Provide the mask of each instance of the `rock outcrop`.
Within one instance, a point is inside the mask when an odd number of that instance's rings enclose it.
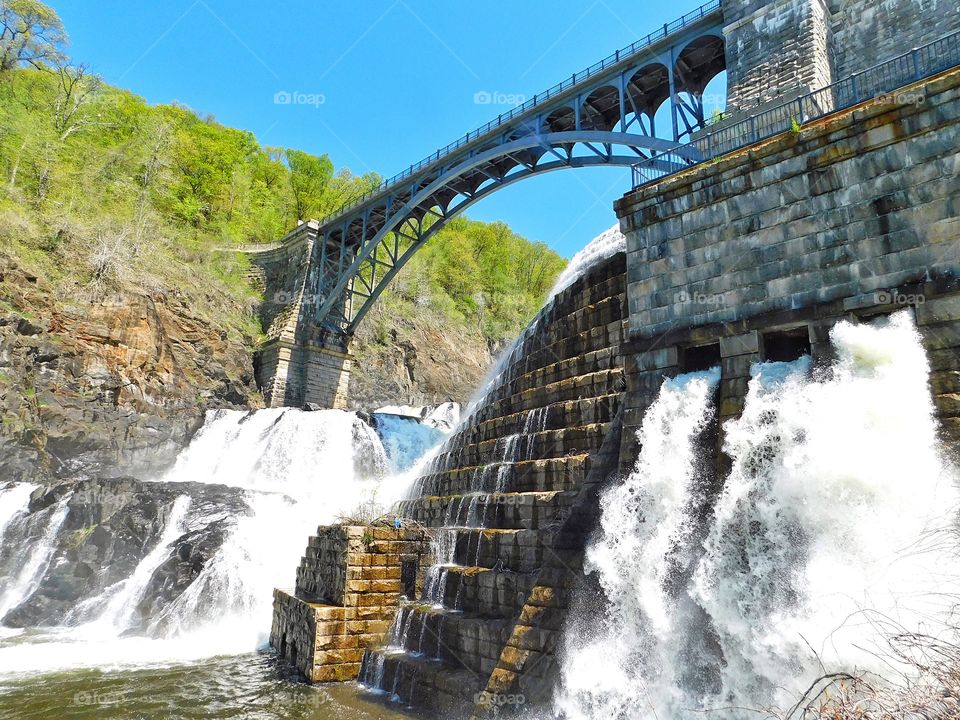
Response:
[[[172,294],[126,292],[93,302],[63,301],[46,281],[19,267],[15,260],[0,254],[0,481],[124,475],[151,476],[168,466],[202,422],[204,410],[213,407],[246,407],[256,403],[251,356],[252,340],[229,337],[227,331],[193,313],[187,298]]]
[[[492,343],[477,329],[453,325],[411,305],[404,317],[381,315],[375,310],[359,328],[351,350],[357,359],[351,372],[349,396],[350,407],[354,409],[373,408],[386,404],[419,406],[439,404],[450,400],[465,404],[482,381],[493,360],[504,347],[503,343]]]
[[[122,592],[124,587],[115,585],[130,578],[141,561],[160,544],[177,500],[186,495],[190,500],[183,522],[185,531],[168,544],[165,558],[151,576],[132,620],[145,622],[184,591],[222,543],[235,518],[249,512],[241,489],[196,483],[144,482],[130,478],[84,480],[39,487],[31,496],[27,514],[17,518],[4,535],[6,542],[0,550],[0,587],[8,588],[23,577],[23,547],[29,546],[37,559],[42,560],[52,571],[45,572],[35,590],[26,601],[11,609],[2,619],[5,625],[16,627],[54,625],[84,621],[99,617],[115,591]],[[55,515],[64,503],[68,512],[57,527]]]

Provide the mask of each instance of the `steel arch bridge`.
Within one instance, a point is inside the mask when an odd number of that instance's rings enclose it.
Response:
[[[631,166],[642,160],[666,170],[678,170],[678,163],[701,161],[698,151],[686,143],[705,125],[703,94],[709,82],[726,68],[721,0],[714,0],[533,98],[421,161],[320,221],[304,285],[301,318],[309,327],[310,340],[329,346],[346,348],[356,327],[385,288],[412,255],[448,221],[491,193],[527,178],[560,169],[599,166]],[[658,128],[655,119],[663,103],[669,103],[670,128]]]

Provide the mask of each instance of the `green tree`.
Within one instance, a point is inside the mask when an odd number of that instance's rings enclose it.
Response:
[[[317,156],[295,149],[285,149],[284,155],[290,176],[290,187],[293,200],[293,208],[296,220],[305,220],[319,213],[325,188],[333,176],[334,167],[328,156]]]
[[[222,127],[214,123],[187,116],[176,133],[172,150],[174,163],[177,169],[173,190],[173,210],[177,216],[197,227],[201,226],[214,220],[217,212],[229,207],[227,192],[235,168],[257,149],[251,133]]]
[[[55,11],[38,0],[0,0],[0,73],[6,73],[21,65],[29,65],[39,69],[44,69],[62,64],[66,59],[65,47],[68,41],[62,22]]]

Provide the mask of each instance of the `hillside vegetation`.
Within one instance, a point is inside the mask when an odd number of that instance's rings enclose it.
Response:
[[[97,403],[108,402],[116,413],[174,415],[215,405],[257,405],[249,359],[261,338],[255,309],[261,300],[247,282],[243,255],[218,250],[245,244],[276,241],[303,219],[321,217],[381,181],[374,173],[360,176],[335,166],[326,155],[260,145],[252,133],[223,126],[212,117],[178,104],[151,105],[131,92],[106,84],[87,68],[68,61],[66,34],[53,10],[36,0],[0,0],[0,336],[0,402],[3,432],[41,449],[50,443],[50,409],[74,405],[73,439],[95,422]],[[428,401],[467,396],[496,350],[531,318],[565,261],[541,243],[530,243],[505,226],[458,219],[445,228],[412,260],[362,326],[356,345],[358,367],[352,392],[360,404]],[[35,344],[59,348],[51,367],[36,363],[37,351],[23,345],[26,336]],[[66,375],[64,358],[81,359]],[[111,380],[94,380],[102,367]]]

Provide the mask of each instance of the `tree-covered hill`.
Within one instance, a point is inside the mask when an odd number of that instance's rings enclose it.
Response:
[[[53,10],[36,0],[0,0],[0,335],[23,320],[42,333],[41,339],[84,359],[78,376],[61,377],[63,371],[32,366],[27,352],[15,372],[3,358],[23,349],[8,337],[9,352],[0,343],[0,409],[5,433],[31,434],[66,392],[78,402],[103,390],[89,381],[91,365],[105,364],[113,406],[159,413],[220,403],[256,403],[247,362],[261,338],[255,310],[261,300],[247,282],[244,256],[215,250],[245,244],[276,241],[303,219],[322,217],[380,181],[375,174],[358,176],[320,156],[296,149],[262,146],[249,131],[225,127],[213,118],[178,104],[151,105],[129,91],[108,85],[86,67],[68,60],[66,34]],[[530,243],[505,226],[458,219],[445,228],[411,261],[362,326],[356,345],[358,364],[353,395],[359,403],[429,401],[466,396],[489,362],[491,353],[526,324],[565,261],[542,243]],[[79,323],[94,317],[107,328],[98,342],[79,349],[75,341],[94,332]],[[54,382],[49,399],[23,395],[22,387],[41,389]],[[140,318],[144,324],[140,337],[127,337]],[[43,446],[48,428],[28,441]],[[81,406],[78,418],[93,417]],[[180,341],[170,338],[188,327]]]

